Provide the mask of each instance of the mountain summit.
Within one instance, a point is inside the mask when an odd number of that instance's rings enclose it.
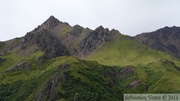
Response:
[[[59,24],[63,22],[61,22],[53,16],[51,16],[46,20],[48,21],[46,21],[41,25],[43,28],[44,29],[51,29],[58,25]]]
[[[58,19],[53,16],[50,16],[47,20],[36,28],[33,30],[37,32],[40,31],[44,29],[49,30],[55,29],[55,27],[62,26],[60,27],[67,25],[65,26],[69,26],[69,24],[64,22],[59,21]]]

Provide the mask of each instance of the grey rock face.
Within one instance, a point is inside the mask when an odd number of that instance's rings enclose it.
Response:
[[[30,32],[39,32],[45,29],[47,30],[51,30],[58,26],[59,25],[63,24],[61,25],[66,24],[60,21],[56,18],[54,16],[50,16],[47,20],[36,28],[32,31]]]
[[[157,50],[163,51],[172,55],[176,57],[180,58],[180,44],[179,46],[180,42],[180,28],[175,26],[173,27],[165,27],[153,32],[145,33],[135,36],[134,39],[138,40],[137,41],[150,47]]]
[[[61,22],[53,16],[51,16],[46,20],[48,21],[46,21],[41,25],[43,28],[44,29],[51,29],[58,25],[59,24],[63,22]]]
[[[70,32],[68,33],[74,36],[78,36],[83,30],[84,28],[78,25],[76,25],[72,28],[74,29]]]
[[[41,32],[37,33],[28,33],[25,37],[21,44],[22,49],[26,47],[28,47],[28,45],[33,44],[37,44],[40,48],[40,49],[46,53],[46,55],[47,55],[52,58],[55,57],[69,55],[69,54],[66,48],[61,42],[60,40],[59,40],[48,32],[47,30],[42,30]]]
[[[93,31],[88,34],[85,39],[83,39],[81,43],[74,49],[74,53],[76,56],[85,57],[89,55],[93,52],[97,50],[97,48],[101,46],[101,44],[102,46],[104,42],[107,42],[112,40],[111,37],[115,32],[113,31],[109,31],[109,29],[105,29],[101,26],[97,28]]]

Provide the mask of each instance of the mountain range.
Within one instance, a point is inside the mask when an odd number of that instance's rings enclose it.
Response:
[[[119,31],[114,29],[110,30],[101,26],[98,27],[94,30],[88,28],[84,28],[80,25],[70,26],[67,22],[62,22],[53,16],[50,16],[46,21],[22,37],[2,42],[0,42],[0,100],[3,101],[47,101],[114,101],[123,100],[123,94],[130,93],[180,93],[180,45],[179,47],[180,39],[180,27],[165,27],[153,32],[143,33],[133,37],[121,34]]]

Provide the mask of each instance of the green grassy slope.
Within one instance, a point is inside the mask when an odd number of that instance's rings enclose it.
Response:
[[[122,99],[122,94],[121,89],[117,86],[119,85],[113,85],[109,82],[110,76],[104,77],[103,76],[101,73],[102,72],[109,73],[115,70],[113,69],[115,68],[100,65],[95,62],[91,62],[81,61],[82,62],[74,63],[73,63],[70,71],[66,71],[67,75],[69,76],[69,80],[63,82],[58,88],[64,98],[62,100],[68,101],[72,101],[73,99],[77,97],[79,100],[92,101],[99,100],[107,101],[109,100],[118,101]]]
[[[122,94],[120,88],[118,88],[118,85],[113,86],[108,80],[109,80],[110,76],[104,78],[100,72],[110,72],[114,71],[114,69],[110,67],[100,65],[95,62],[88,62],[80,60],[74,57],[60,57],[52,59],[48,60],[44,60],[43,64],[38,64],[38,62],[32,61],[31,60],[32,58],[27,59],[26,61],[31,61],[31,68],[27,69],[28,70],[20,69],[16,70],[6,71],[7,69],[3,70],[7,72],[0,73],[0,100],[3,101],[12,100],[17,101],[30,101],[35,98],[34,97],[43,87],[55,74],[57,71],[59,66],[63,64],[68,64],[70,65],[70,69],[62,71],[60,72],[62,73],[68,77],[67,80],[62,81],[58,85],[58,91],[61,95],[62,96],[60,100],[72,101],[76,97],[83,100],[109,100],[118,101],[122,98]],[[12,54],[13,53],[9,54],[9,58],[13,56]],[[49,99],[48,98],[48,97],[44,99],[45,100]]]
[[[110,66],[119,65],[124,66],[129,65],[146,64],[152,62],[154,62],[160,59],[162,59],[177,60],[172,57],[171,56],[159,51],[153,50],[141,44],[140,44],[134,40],[127,36],[121,35],[118,40],[107,42],[101,47],[100,47],[98,51],[97,51],[88,57],[84,59],[87,60],[92,60],[96,61],[101,64],[106,65],[112,65]]]
[[[174,62],[167,60],[159,60],[159,61],[152,63],[148,64],[146,68],[145,69],[147,73],[147,84],[149,84],[150,85],[149,90],[149,92],[154,93],[180,93],[180,87],[178,86],[180,83],[180,71],[178,70],[179,66],[178,68],[174,63]]]
[[[180,67],[180,60],[162,52],[155,50],[153,50],[145,46],[138,43],[130,38],[126,36],[122,35],[119,39],[111,42],[106,42],[103,46],[99,48],[99,50],[94,53],[90,56],[84,59],[87,60],[96,61],[101,64],[111,66],[126,66],[130,65],[134,66],[135,69],[139,79],[141,80],[144,86],[147,86],[147,90],[146,93],[150,92],[155,93],[175,93],[180,92],[180,89],[178,85],[180,84],[180,72],[178,68]],[[131,93],[134,91],[130,91]]]

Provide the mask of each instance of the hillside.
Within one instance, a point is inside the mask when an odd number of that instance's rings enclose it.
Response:
[[[165,27],[152,32],[147,33],[143,33],[136,36],[134,38],[141,43],[150,47],[154,49],[162,51],[172,55],[173,56],[180,58],[180,39],[179,41],[180,35],[180,28],[175,26],[171,27]]]
[[[134,38],[122,34],[118,31],[114,29],[110,30],[101,26],[98,27],[94,30],[88,28],[84,28],[79,25],[71,26],[67,22],[62,22],[53,16],[50,16],[46,21],[33,30],[29,32],[23,37],[10,40],[4,42],[0,42],[0,101],[7,101],[11,100],[18,101],[42,101],[46,100],[51,101],[96,101],[94,100],[103,101],[116,101],[123,100],[123,94],[128,93],[180,93],[180,60],[164,52],[152,49],[138,42]]]

